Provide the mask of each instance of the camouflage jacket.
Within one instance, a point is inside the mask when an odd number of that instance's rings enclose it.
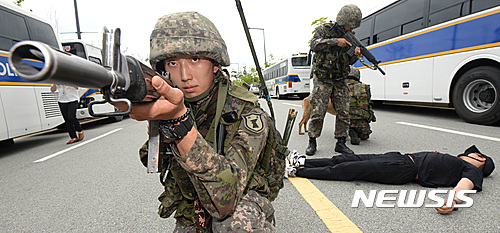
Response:
[[[310,43],[310,47],[311,51],[315,52],[315,56],[313,60],[313,72],[318,78],[339,79],[346,78],[350,70],[350,65],[354,64],[357,60],[357,56],[353,56],[351,57],[346,54],[347,47],[341,47],[337,46],[337,38],[342,38],[343,34],[332,22],[321,25],[317,27]]]
[[[230,83],[227,97],[222,114],[233,111],[238,112],[238,122],[230,124],[225,123],[227,133],[225,141],[225,151],[224,156],[218,154],[212,146],[211,135],[214,130],[209,128],[214,119],[217,102],[217,93],[213,94],[205,114],[195,117],[196,126],[199,133],[193,146],[186,156],[180,156],[175,146],[171,147],[175,157],[170,159],[171,167],[164,183],[165,190],[159,197],[161,204],[159,208],[160,216],[166,218],[176,211],[175,218],[184,226],[195,224],[194,201],[197,197],[206,211],[215,219],[223,219],[233,213],[240,199],[251,189],[259,190],[268,184],[261,181],[254,172],[261,152],[265,145],[268,132],[268,115],[261,109],[255,96],[243,88]],[[148,153],[143,147],[141,154]]]
[[[366,120],[369,122],[375,122],[376,120],[372,107],[369,102],[370,102],[371,96],[370,85],[358,81],[354,79],[349,79],[347,80],[350,91],[351,99],[350,106],[349,115],[351,119],[361,119]]]

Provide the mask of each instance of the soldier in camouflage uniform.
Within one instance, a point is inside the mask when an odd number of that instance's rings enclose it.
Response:
[[[349,46],[353,46],[343,37],[343,33],[340,28],[350,31],[360,26],[362,17],[360,9],[354,5],[347,5],[342,7],[337,16],[335,25],[332,22],[323,24],[317,27],[310,44],[311,51],[315,52],[315,56],[313,62],[313,77],[314,87],[310,96],[309,100],[312,106],[311,120],[309,124],[309,144],[306,150],[306,155],[314,155],[317,149],[316,138],[320,136],[323,127],[323,123],[329,101],[330,98],[336,111],[336,119],[334,136],[338,139],[334,151],[345,154],[353,154],[354,152],[345,145],[346,140],[350,123],[349,116],[349,109],[350,97],[346,79],[350,69],[350,65],[354,64],[358,58],[357,56],[361,56],[361,51],[359,47],[356,48],[354,56],[350,56],[346,53]]]
[[[350,91],[351,98],[349,115],[350,117],[350,122],[349,135],[351,139],[351,144],[355,145],[359,145],[361,140],[367,140],[372,132],[370,126],[370,122],[375,122],[376,118],[369,102],[371,97],[370,85],[360,82],[360,71],[352,66],[347,81]]]
[[[151,35],[150,63],[157,72],[168,72],[173,83],[178,88],[173,88],[159,77],[153,77],[152,85],[163,97],[152,103],[134,103],[131,117],[138,120],[148,120],[155,119],[168,121],[177,118],[180,125],[185,125],[189,131],[179,139],[168,140],[164,150],[171,150],[174,154],[165,158],[170,166],[161,173],[160,178],[165,190],[159,197],[160,204],[158,214],[163,218],[169,218],[175,211],[176,227],[173,232],[235,232],[250,231],[271,232],[275,231],[271,222],[274,218],[274,210],[269,200],[264,197],[269,190],[267,181],[254,171],[262,150],[265,146],[268,133],[268,116],[259,106],[257,97],[241,87],[233,85],[221,71],[221,66],[229,66],[230,62],[225,43],[215,26],[210,20],[196,12],[182,12],[163,16],[157,22]],[[220,121],[225,127],[227,134],[222,143],[214,136],[218,113],[222,116]],[[148,148],[146,143],[139,151],[144,164]],[[216,152],[214,141],[218,144],[224,143],[223,152]],[[233,116],[233,120],[223,120],[227,113]],[[191,119],[194,123],[192,127],[188,123]]]

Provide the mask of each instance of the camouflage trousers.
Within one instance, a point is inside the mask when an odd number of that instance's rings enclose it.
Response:
[[[348,87],[346,79],[337,80],[329,79],[323,79],[317,78],[315,74],[313,74],[313,81],[314,85],[313,90],[309,97],[309,99],[312,109],[308,133],[309,137],[317,138],[321,136],[324,120],[330,98],[332,100],[332,104],[336,112],[335,130],[334,135],[336,138],[341,137],[347,137],[350,123],[349,115],[350,99],[350,91]]]
[[[242,197],[233,214],[224,220],[213,220],[211,232],[275,232],[272,222],[274,215],[274,209],[270,201],[256,192],[252,190]],[[193,225],[189,226],[183,226],[177,222],[176,227],[173,232],[176,233],[195,233],[197,228]]]
[[[372,132],[368,121],[363,119],[352,119],[351,117],[350,122],[350,128],[354,130],[357,134],[359,138],[363,140],[367,140]]]

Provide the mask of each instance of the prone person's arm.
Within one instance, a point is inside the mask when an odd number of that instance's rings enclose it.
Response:
[[[474,188],[474,184],[473,183],[470,179],[466,178],[462,178],[459,182],[454,189],[455,191],[455,195],[454,199],[456,202],[457,203],[462,203],[457,199],[457,195],[459,191],[466,190],[471,190]],[[454,208],[455,203],[453,203],[451,207],[447,207],[446,205],[447,201],[445,198],[445,205],[442,207],[436,208],[437,211],[441,214],[448,214],[452,212]]]

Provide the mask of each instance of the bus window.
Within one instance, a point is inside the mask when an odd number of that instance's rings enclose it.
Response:
[[[2,37],[1,35],[0,37],[0,50],[8,50],[13,44],[11,39],[7,39]]]
[[[401,34],[401,26],[409,22],[412,22],[423,17],[424,15],[424,2],[427,0],[409,0],[396,5],[379,14],[375,18],[374,31],[374,35],[378,35],[373,43],[376,43],[392,38]]]
[[[85,59],[87,58],[85,52],[85,50],[83,44],[79,43],[63,43],[65,51]]]
[[[48,24],[31,18],[27,18],[27,21],[29,25],[30,29],[31,40],[38,41],[42,41],[56,49],[59,49],[59,45],[54,33],[52,33],[53,31],[52,27]]]
[[[382,32],[381,32],[374,36],[376,40],[375,43],[382,42],[382,41],[390,39],[400,35],[401,34],[401,30],[400,27],[396,27],[389,30]]]
[[[307,57],[293,57],[292,60],[292,66],[307,66]]]
[[[468,14],[469,10],[469,4],[468,2],[464,2],[449,7],[434,13],[430,13],[429,17],[429,21],[428,25],[431,26],[451,20]]]
[[[474,13],[487,9],[500,5],[500,0],[472,0],[472,12],[470,13]]]
[[[421,18],[414,21],[407,23],[403,25],[402,26],[402,33],[403,35],[409,33],[423,28],[424,26],[424,22],[423,18]]]
[[[88,60],[92,62],[96,63],[100,65],[102,65],[101,59],[91,56],[89,56]]]
[[[429,14],[430,12],[431,14],[437,11],[439,11],[445,8],[448,8],[454,5],[457,5],[462,2],[469,2],[469,0],[465,1],[464,0],[460,1],[454,0],[430,0]]]
[[[370,43],[370,39],[369,41],[372,26],[373,18],[369,18],[361,23],[360,27],[359,27],[354,30],[355,34],[355,36],[365,45],[363,46],[368,46]]]
[[[8,51],[14,43],[23,40],[29,40],[29,35],[27,27],[23,17],[17,15],[5,10],[0,9],[0,25],[0,50]],[[2,23],[7,22],[9,23]]]

